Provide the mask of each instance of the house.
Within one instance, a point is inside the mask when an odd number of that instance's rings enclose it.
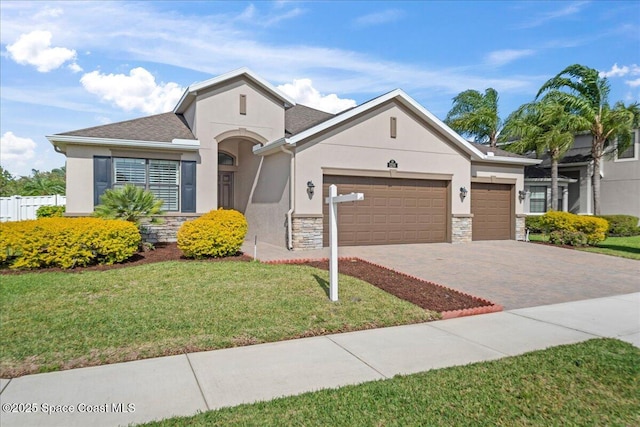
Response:
[[[461,242],[486,239],[522,239],[524,234],[524,205],[517,195],[524,189],[524,167],[541,162],[468,142],[401,90],[394,90],[334,116],[299,104],[245,67],[188,87],[172,112],[48,136],[51,143],[67,157],[67,215],[90,215],[104,190],[130,183],[146,187],[163,200],[167,216],[157,240],[173,240],[180,224],[218,207],[241,210],[249,222],[248,238],[294,249],[318,248],[327,245],[328,209],[324,201],[330,184],[337,184],[338,193],[364,192],[365,201],[340,205],[340,245],[359,245],[434,242]]]
[[[601,160],[601,214],[626,214],[640,217],[640,129],[635,129],[632,134],[632,145],[622,153],[618,153],[614,146]],[[566,211],[578,214],[593,214],[593,159],[591,155],[591,134],[580,134],[575,137],[574,145],[558,163],[559,183],[559,197],[558,210]],[[525,167],[525,189],[524,212],[531,215],[542,214],[551,208],[551,197],[550,158],[543,156],[541,164]]]

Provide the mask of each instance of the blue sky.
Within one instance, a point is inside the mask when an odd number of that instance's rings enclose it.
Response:
[[[399,87],[441,119],[445,117],[456,94],[467,89],[495,88],[500,93],[500,113],[503,118],[524,102],[531,101],[542,84],[570,64],[579,63],[600,70],[611,82],[610,101],[636,102],[640,100],[640,1],[552,1],[310,2],[284,1],[266,2],[44,2],[1,1],[0,6],[0,149],[0,164],[15,175],[28,175],[32,168],[47,170],[64,165],[65,157],[55,152],[44,136],[171,110],[188,85],[246,66],[303,104],[333,112],[358,104]]]

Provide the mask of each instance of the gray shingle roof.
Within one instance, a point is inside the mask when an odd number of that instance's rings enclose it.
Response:
[[[59,135],[132,140],[166,142],[170,142],[174,139],[196,139],[187,124],[183,116],[172,112],[171,112],[99,126],[82,129],[58,134]]]
[[[547,168],[543,168],[538,165],[531,166],[526,166],[524,172],[525,178],[540,179],[551,179],[551,170]],[[569,180],[570,178],[560,174],[558,174],[558,178],[564,180]]]
[[[558,165],[565,165],[577,163],[581,163],[588,162],[592,160],[591,151],[591,147],[572,147],[560,160]],[[551,160],[547,154],[540,157],[543,161],[539,166],[543,168],[547,168],[551,167]],[[535,152],[528,157],[536,158]]]
[[[298,104],[285,111],[285,133],[287,137],[292,136],[334,117],[334,114],[328,113],[318,110],[299,104]]]
[[[489,152],[493,152],[495,156],[505,157],[520,158],[524,158],[525,156],[520,155],[498,148],[491,148],[490,146],[471,142],[473,146],[484,154],[486,154]]]

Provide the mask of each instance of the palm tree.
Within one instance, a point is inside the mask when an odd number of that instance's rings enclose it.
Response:
[[[467,90],[459,94],[453,98],[453,106],[447,115],[445,122],[446,124],[461,135],[474,138],[475,142],[486,144],[488,143],[490,147],[495,148],[502,125],[502,122],[498,115],[498,94],[496,90],[492,88],[487,88],[483,94],[475,90]]]
[[[588,130],[592,136],[591,154],[594,162],[593,183],[594,214],[600,215],[600,179],[601,161],[607,147],[617,141],[618,150],[623,150],[630,144],[633,127],[638,121],[638,103],[626,106],[621,102],[616,103],[612,108],[608,102],[608,96],[610,92],[610,85],[606,77],[601,77],[597,70],[579,64],[575,64],[566,68],[557,75],[546,82],[538,91],[537,98],[552,91],[556,93],[557,98],[572,114],[582,117],[588,125],[582,130]]]
[[[37,196],[59,194],[65,194],[65,188],[64,181],[61,182],[57,180],[50,179],[47,173],[41,172],[35,169],[32,169],[33,177],[27,179],[23,186],[22,195],[31,196]]]
[[[139,229],[143,226],[142,221],[147,221],[151,223],[157,223],[161,221],[157,218],[153,217],[164,214],[162,210],[163,200],[156,199],[153,193],[131,184],[128,184],[121,188],[106,190],[100,199],[101,204],[95,207],[94,216],[110,219],[121,219],[135,223]]]
[[[571,115],[558,100],[556,92],[551,92],[539,101],[525,104],[520,107],[508,117],[501,135],[501,141],[515,140],[504,147],[508,151],[519,153],[535,151],[539,155],[544,153],[548,154],[551,160],[551,210],[558,210],[558,162],[573,145],[575,133],[585,127],[585,121],[579,116]]]

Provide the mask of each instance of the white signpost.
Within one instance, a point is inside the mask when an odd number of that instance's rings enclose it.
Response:
[[[330,289],[329,296],[331,301],[338,301],[338,234],[337,213],[338,203],[364,200],[364,193],[352,193],[345,195],[337,195],[337,187],[333,184],[329,186],[329,197],[325,198],[325,203],[329,204],[329,235],[330,257],[330,263],[329,267],[330,275]]]

